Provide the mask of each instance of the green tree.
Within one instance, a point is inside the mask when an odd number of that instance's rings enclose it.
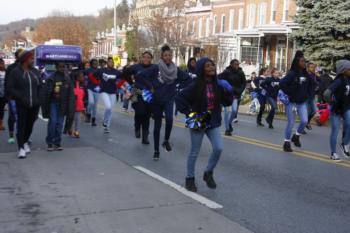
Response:
[[[294,37],[299,45],[304,51],[307,58],[315,62],[322,67],[329,70],[333,69],[336,61],[343,58],[350,58],[350,0],[297,0],[297,4],[299,8],[299,12],[296,16],[296,22],[302,27],[294,33]]]

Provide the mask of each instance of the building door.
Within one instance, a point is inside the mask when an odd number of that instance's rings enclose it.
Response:
[[[284,45],[277,45],[276,52],[276,58],[275,65],[276,63],[276,68],[281,71],[286,71],[285,63],[286,61],[286,49]]]

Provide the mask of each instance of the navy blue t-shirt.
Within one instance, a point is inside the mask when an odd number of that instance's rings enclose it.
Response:
[[[350,83],[349,79],[341,76],[338,76],[335,80],[329,87],[328,90],[329,88],[334,95],[335,100],[336,101],[332,103],[332,105],[331,109],[333,112],[336,111],[336,104],[340,102],[340,107],[343,113],[350,109]]]
[[[98,70],[94,73],[94,76],[100,80],[100,83],[101,93],[114,94],[117,92],[117,83],[121,78],[121,72],[116,69],[112,68],[114,69],[103,68]]]

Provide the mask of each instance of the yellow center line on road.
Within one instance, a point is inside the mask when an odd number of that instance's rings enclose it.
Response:
[[[330,159],[329,156],[319,153],[309,151],[301,150],[295,150],[292,152],[287,154],[292,154],[301,157],[307,158],[324,162],[331,164],[348,168],[350,168],[350,161],[344,160],[339,161],[337,162]],[[282,145],[275,144],[268,142],[260,140],[242,136],[235,135],[233,136],[227,136],[222,133],[223,138],[234,141],[236,141],[252,145],[281,152],[283,152]],[[180,128],[186,129],[185,124],[177,120],[174,120],[174,125]],[[113,112],[121,113],[126,115],[133,116],[134,114],[130,112],[125,112],[116,108]]]

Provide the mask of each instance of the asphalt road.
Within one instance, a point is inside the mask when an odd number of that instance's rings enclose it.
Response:
[[[214,191],[207,188],[201,179],[210,151],[210,144],[205,138],[197,164],[197,183],[200,194],[224,206],[218,213],[254,232],[259,233],[350,233],[350,161],[343,161],[337,164],[329,159],[329,128],[315,126],[313,130],[302,138],[303,148],[293,153],[289,154],[282,152],[284,121],[276,121],[274,130],[256,127],[254,117],[240,115],[238,124],[234,125],[235,137],[224,137],[224,152],[215,173],[218,189]],[[176,117],[176,122],[171,136],[172,152],[168,153],[162,150],[160,161],[156,162],[152,160],[153,146],[144,146],[134,136],[132,114],[121,113],[119,102],[113,117],[111,134],[105,135],[101,127],[91,127],[83,122],[80,139],[64,138],[63,147],[78,147],[87,146],[94,147],[132,166],[142,166],[178,184],[183,185],[186,167],[186,158],[190,145],[188,130],[183,127],[182,116]],[[34,149],[40,150],[45,148],[46,124],[43,120],[38,119],[32,139]],[[0,132],[0,152],[15,152],[17,148],[13,145],[7,145],[5,139],[5,132]]]

